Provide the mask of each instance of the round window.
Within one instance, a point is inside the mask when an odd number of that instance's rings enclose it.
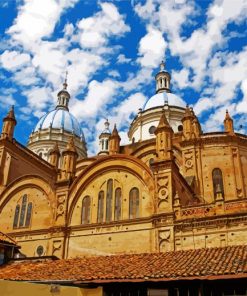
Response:
[[[152,126],[149,128],[149,132],[152,136],[154,134],[156,127],[155,126]]]
[[[44,247],[41,245],[38,246],[36,251],[38,256],[42,256],[44,252]]]

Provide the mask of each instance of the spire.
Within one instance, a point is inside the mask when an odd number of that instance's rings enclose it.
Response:
[[[170,90],[170,83],[171,77],[169,73],[165,70],[165,64],[163,60],[160,64],[160,71],[156,74],[155,78],[156,82],[156,93],[168,92],[172,92]]]
[[[69,141],[66,147],[66,150],[63,152],[72,152],[77,154],[77,153],[74,143],[73,136],[71,136]]]
[[[52,154],[56,154],[60,155],[60,151],[58,145],[58,144],[56,141],[53,147],[50,151],[50,156]]]
[[[56,108],[64,108],[68,110],[68,107],[70,96],[69,92],[67,90],[68,85],[67,80],[68,72],[66,71],[65,77],[63,85],[63,89],[60,91],[59,91],[57,96],[58,98],[58,102]]]
[[[233,120],[230,116],[228,110],[226,110],[226,113],[224,121],[224,126],[225,132],[230,133],[228,134],[234,135],[234,129]]]
[[[162,115],[161,115],[159,123],[155,131],[155,135],[156,134],[158,133],[160,129],[165,129],[163,128],[170,129],[171,129],[170,125],[165,115],[164,109],[162,112]]]
[[[13,139],[14,129],[17,123],[16,118],[15,120],[14,106],[12,106],[9,111],[7,115],[3,120],[3,125],[2,129],[1,138],[7,138],[11,140]]]
[[[110,155],[113,154],[119,153],[120,151],[120,143],[121,139],[118,133],[117,128],[115,123],[114,126],[114,127],[111,135],[109,139],[109,151]]]
[[[112,137],[119,137],[120,139],[116,125],[115,123],[114,126],[111,136]]]
[[[63,180],[68,180],[74,177],[75,176],[76,166],[76,162],[78,155],[74,143],[73,136],[71,136],[66,148],[63,152],[62,155],[62,161],[61,174],[60,179]]]
[[[172,143],[173,131],[167,120],[166,115],[165,117],[165,112],[163,109],[162,113],[158,126],[155,131],[156,139],[156,151],[158,159],[167,160],[171,160],[172,158]]]
[[[56,141],[52,149],[49,154],[49,160],[50,164],[56,167],[57,169],[59,165],[60,152],[59,149],[58,144]]]

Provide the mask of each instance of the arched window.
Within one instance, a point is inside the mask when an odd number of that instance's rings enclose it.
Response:
[[[20,205],[16,205],[15,213],[13,226],[14,228],[18,227],[19,216],[20,210]]]
[[[112,220],[112,203],[113,187],[113,180],[111,179],[109,179],[107,183],[107,187],[106,202],[106,222],[108,222]]]
[[[165,87],[167,87],[167,79],[166,78],[164,79],[165,83]]]
[[[140,217],[139,216],[139,192],[138,188],[135,187],[130,190],[129,197],[129,218],[131,219]]]
[[[108,150],[108,139],[106,139],[105,142],[105,150]]]
[[[222,172],[219,168],[215,168],[212,172],[213,185],[214,193],[214,197],[218,196],[217,195],[217,193],[221,193],[223,198],[224,196],[224,190],[223,181]]]
[[[90,198],[91,197],[88,196],[84,197],[84,198],[82,202],[82,224],[89,224],[90,222]]]
[[[115,221],[117,221],[121,219],[121,198],[122,200],[121,195],[121,188],[117,188],[115,191],[115,214],[114,212]]]
[[[103,222],[104,216],[104,191],[100,191],[98,197],[98,207],[97,218],[97,222],[99,223]]]
[[[21,211],[20,216],[19,227],[23,227],[24,226],[24,222],[26,213],[27,201],[27,195],[24,195],[22,201]]]
[[[31,218],[32,208],[32,204],[30,201],[28,204],[26,217],[25,226],[26,227],[28,227],[30,224]]]
[[[25,194],[22,199],[21,204],[22,205],[18,204],[16,206],[13,225],[14,228],[25,227],[29,227],[31,222],[32,210],[32,202],[29,202],[28,204],[28,199],[26,194]]]

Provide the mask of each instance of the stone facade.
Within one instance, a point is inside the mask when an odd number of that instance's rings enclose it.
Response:
[[[179,113],[183,113],[180,130],[174,130],[167,117],[167,112],[158,107],[159,123],[155,127],[154,134],[150,138],[122,146],[116,126],[109,137],[109,152],[92,157],[79,158],[72,138],[68,143],[62,154],[55,149],[49,163],[16,141],[13,137],[15,122],[13,109],[5,119],[0,144],[0,208],[1,230],[14,238],[22,248],[22,253],[32,256],[54,255],[61,258],[71,258],[76,256],[127,253],[162,252],[173,250],[181,250],[246,244],[247,236],[247,136],[234,132],[233,122],[228,112],[224,122],[225,132],[203,133],[198,120],[192,109],[179,107]],[[136,118],[131,126],[135,126]]]

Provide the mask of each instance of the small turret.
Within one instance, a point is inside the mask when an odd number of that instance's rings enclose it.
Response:
[[[105,127],[101,134],[100,133],[99,140],[99,155],[108,155],[109,153],[109,139],[111,135],[110,129],[109,128],[110,124],[107,118],[104,124],[105,126]]]
[[[58,143],[56,142],[52,150],[50,151],[49,156],[49,160],[50,164],[57,168],[58,168],[59,164],[60,153],[58,145]]]
[[[202,131],[200,123],[198,119],[193,110],[193,108],[190,108],[191,113],[193,117],[192,124],[192,137],[199,138],[202,133]]]
[[[173,131],[167,120],[166,115],[165,117],[165,112],[163,111],[158,125],[155,131],[156,139],[156,151],[158,159],[163,160],[171,160],[173,156],[172,153],[172,143]]]
[[[62,172],[61,179],[69,180],[75,176],[76,164],[76,162],[78,155],[74,144],[73,137],[71,137],[66,148],[67,149],[62,152],[62,166],[61,170]]]
[[[109,153],[110,155],[119,153],[120,151],[120,143],[121,139],[118,133],[116,126],[116,125],[115,123],[112,133],[109,138]]]
[[[224,121],[224,126],[225,132],[230,133],[228,134],[233,135],[235,134],[234,131],[233,119],[230,116],[228,110],[226,110],[226,113]]]
[[[16,118],[15,120],[14,106],[12,106],[6,117],[3,120],[3,124],[1,136],[1,139],[7,138],[8,139],[11,141],[12,141],[15,127],[17,123]]]
[[[194,116],[192,112],[188,105],[187,104],[185,111],[184,117],[182,118],[183,130],[183,138],[187,140],[192,138],[193,132],[193,124]]]
[[[165,70],[165,63],[162,61],[160,65],[160,71],[156,74],[155,78],[156,82],[156,93],[168,92],[172,92],[170,90],[170,82],[171,78],[170,74],[166,71]]]

